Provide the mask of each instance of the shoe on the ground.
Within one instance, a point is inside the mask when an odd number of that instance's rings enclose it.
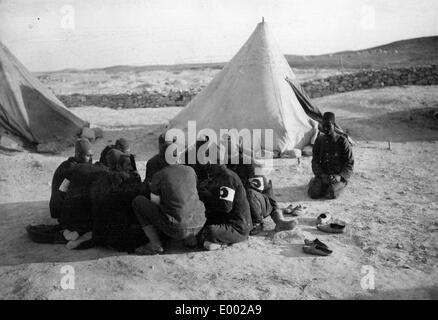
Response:
[[[37,226],[28,225],[26,228],[27,233],[32,241],[37,243],[54,244],[66,244],[68,241],[64,238],[63,233],[63,228],[59,225],[35,225]]]
[[[204,241],[204,243],[203,245],[206,250],[211,251],[217,250],[221,249],[222,245],[218,243],[214,243],[209,241]]]
[[[328,250],[328,246],[324,243],[320,241],[320,240],[316,238],[315,240],[304,239],[304,242],[306,246],[310,246],[317,245],[321,247],[327,248]]]
[[[317,218],[317,225],[320,224],[327,224],[331,219],[331,215],[328,213],[324,213],[320,214]]]
[[[306,253],[314,255],[322,256],[326,256],[330,255],[333,251],[328,249],[328,248],[317,245],[307,245],[303,246],[303,251]]]
[[[345,232],[346,226],[347,225],[343,222],[337,221],[338,222],[334,222],[325,224],[318,224],[317,227],[318,230],[329,233],[341,233]]]
[[[283,210],[283,214],[284,214],[295,216],[299,216],[306,212],[306,207],[300,204],[301,205],[293,206],[292,204],[290,205],[284,209]]]

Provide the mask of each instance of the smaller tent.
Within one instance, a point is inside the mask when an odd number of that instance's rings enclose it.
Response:
[[[29,144],[42,144],[55,143],[63,146],[67,146],[73,143],[84,127],[89,127],[89,123],[84,121],[75,115],[65,107],[61,101],[51,92],[19,62],[17,58],[0,42],[0,135],[6,134]]]

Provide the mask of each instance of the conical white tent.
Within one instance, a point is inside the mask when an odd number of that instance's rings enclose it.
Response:
[[[267,23],[261,22],[241,49],[217,75],[204,90],[199,93],[187,106],[170,121],[168,128],[188,129],[188,121],[196,121],[196,130],[210,128],[219,133],[219,129],[273,129],[273,151],[280,154],[294,149],[300,149],[309,144],[314,132],[315,121],[310,118],[304,111],[291,87],[285,79],[296,79],[294,74],[277,45],[269,30]],[[264,140],[260,141],[262,149],[269,149]]]
[[[19,60],[0,42],[0,133],[5,132],[21,140],[26,141],[31,143],[42,144],[54,142],[66,145],[73,143],[84,127],[88,127],[90,125],[78,117],[66,108],[61,101],[40,82],[37,78],[33,76]]]

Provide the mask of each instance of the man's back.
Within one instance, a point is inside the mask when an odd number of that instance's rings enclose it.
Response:
[[[207,189],[211,192],[212,198],[206,200],[206,206],[209,213],[209,221],[216,224],[229,223],[243,233],[249,232],[251,225],[251,217],[249,205],[247,198],[245,189],[238,175],[234,172],[225,167],[208,183]]]
[[[60,211],[62,208],[62,202],[65,197],[65,193],[60,191],[59,189],[64,180],[67,176],[71,169],[79,163],[72,156],[65,161],[61,163],[55,171],[52,179],[51,188],[51,196],[49,204],[51,216],[53,218],[57,218],[61,215]]]
[[[172,221],[176,226],[185,227],[195,227],[202,226],[205,222],[205,209],[203,204],[199,199],[196,186],[196,175],[194,171],[191,167],[180,165],[168,165],[154,175],[151,185],[151,192],[160,196],[160,206],[164,213],[170,216]]]
[[[147,161],[145,177],[145,182],[151,183],[154,174],[160,171],[168,165],[160,154],[157,154]]]

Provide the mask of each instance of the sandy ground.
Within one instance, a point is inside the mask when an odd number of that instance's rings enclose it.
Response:
[[[336,111],[339,122],[356,141],[354,151],[356,162],[355,171],[350,184],[340,199],[327,201],[311,200],[306,193],[306,185],[311,176],[310,158],[303,158],[299,164],[296,159],[277,159],[271,178],[282,206],[301,203],[307,206],[307,212],[298,218],[299,226],[293,231],[274,233],[272,220],[268,219],[268,230],[263,234],[216,252],[186,251],[177,243],[169,244],[166,254],[158,256],[136,256],[99,249],[71,252],[62,245],[41,245],[30,242],[23,228],[30,223],[50,223],[48,208],[51,176],[59,163],[72,152],[72,148],[57,156],[28,153],[0,153],[0,290],[0,299],[98,299],[102,298],[189,299],[402,299],[438,299],[438,193],[438,123],[430,117],[432,110],[438,110],[438,86],[423,87],[390,88],[354,92],[314,100],[325,111]],[[94,143],[96,154],[109,142],[124,134],[133,142],[132,150],[138,155],[140,173],[144,176],[145,161],[157,151],[156,142],[161,126],[178,112],[180,108],[115,110],[87,107],[73,111],[93,124],[106,128],[105,138]],[[348,222],[346,234],[332,235],[321,233],[315,228],[315,217],[326,211]],[[309,256],[302,252],[303,239],[316,237],[327,243],[334,251],[330,257]],[[75,273],[75,289],[63,291],[61,267],[71,265]],[[365,277],[374,275],[374,290],[361,288]]]

